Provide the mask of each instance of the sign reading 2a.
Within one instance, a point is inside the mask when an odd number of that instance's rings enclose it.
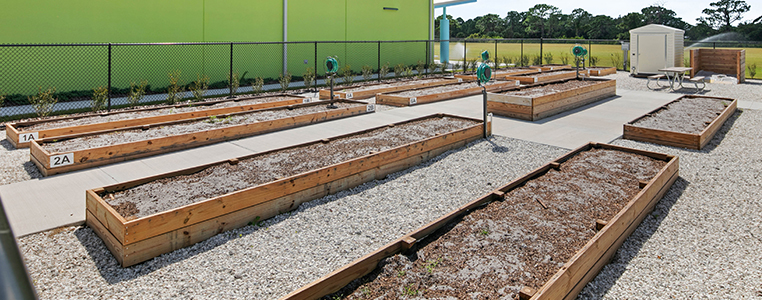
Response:
[[[68,153],[66,154],[54,155],[50,157],[50,168],[60,167],[68,165],[73,165],[74,161],[73,153]]]

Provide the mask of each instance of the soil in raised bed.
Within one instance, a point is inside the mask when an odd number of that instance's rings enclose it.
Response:
[[[444,81],[444,79],[440,78],[436,78],[432,79],[426,79],[407,81],[402,81],[386,83],[372,85],[368,85],[342,89],[341,92],[356,92],[369,90],[373,90],[392,87],[405,86],[435,82]]]
[[[596,84],[600,83],[600,81],[582,80],[570,80],[563,82],[557,83],[553,83],[517,90],[508,91],[500,94],[517,96],[538,97],[573,89]]]
[[[118,130],[101,134],[89,135],[77,138],[63,140],[55,142],[44,143],[41,147],[50,152],[65,152],[113,145],[183,134],[235,126],[245,124],[249,124],[308,114],[323,112],[331,110],[324,105],[299,106],[292,109],[286,108],[271,109],[240,114],[236,114],[228,117],[220,117],[214,116],[202,119],[175,123],[162,126],[154,126],[144,130],[140,129]],[[337,102],[336,106],[340,109],[366,105],[359,103],[349,103]]]
[[[404,97],[416,97],[426,95],[443,93],[471,88],[478,87],[478,83],[474,82],[463,82],[465,83],[451,84],[433,87],[399,92],[393,93],[389,93],[389,95]]]
[[[446,117],[429,118],[382,128],[359,134],[333,140],[327,143],[315,143],[262,155],[241,161],[236,165],[220,164],[189,175],[171,177],[155,181],[102,197],[125,218],[137,218],[154,214],[232,192],[328,166],[377,152],[383,151],[478,124],[475,120]]]
[[[66,127],[110,122],[122,120],[132,119],[156,116],[198,111],[203,110],[229,107],[271,102],[287,100],[295,97],[281,97],[270,97],[236,101],[232,100],[211,105],[204,105],[194,106],[192,102],[188,106],[167,108],[154,110],[136,111],[132,112],[128,111],[122,113],[106,115],[104,116],[99,115],[88,117],[46,122],[20,127],[25,131],[34,131]]]
[[[521,288],[525,286],[538,290],[580,249],[596,234],[595,219],[610,220],[639,192],[638,181],[652,179],[666,163],[645,156],[613,150],[596,149],[580,153],[561,165],[560,170],[553,170],[507,193],[504,201],[493,202],[449,223],[413,247],[410,251],[384,259],[372,273],[353,282],[335,294],[323,298],[328,299],[342,295],[349,299],[396,299],[408,297],[419,299],[516,299]],[[548,208],[543,208],[540,201]]]
[[[641,119],[633,124],[635,126],[647,128],[694,134],[699,134],[710,124],[706,122],[711,122],[732,102],[729,100],[724,100],[712,98],[684,98],[676,102],[671,103],[649,116]]]
[[[551,76],[559,74],[572,73],[576,73],[576,70],[572,70],[564,69],[566,70],[561,70],[545,72],[540,73],[536,74],[520,75],[516,75],[518,76],[535,77],[539,78],[544,77]]]

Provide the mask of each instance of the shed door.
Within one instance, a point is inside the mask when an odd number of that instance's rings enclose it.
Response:
[[[658,70],[667,67],[667,34],[637,34],[637,65],[638,63],[637,72],[640,73],[659,73]]]

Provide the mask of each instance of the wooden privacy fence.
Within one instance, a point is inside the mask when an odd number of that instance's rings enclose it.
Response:
[[[713,72],[733,76],[737,78],[739,83],[745,82],[745,50],[741,49],[692,49],[690,53],[691,77],[694,77],[700,70]]]

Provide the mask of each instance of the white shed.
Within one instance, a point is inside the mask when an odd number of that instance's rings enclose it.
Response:
[[[651,24],[630,30],[630,45],[631,73],[636,75],[639,74],[650,74],[659,73],[659,69],[670,67],[683,66],[684,36],[684,30],[656,24]]]

